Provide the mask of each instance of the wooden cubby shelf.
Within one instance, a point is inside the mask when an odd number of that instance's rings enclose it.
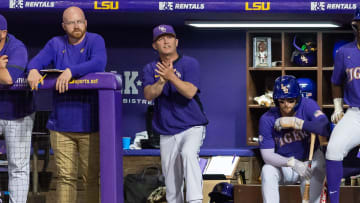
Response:
[[[331,77],[333,69],[333,51],[335,43],[341,40],[352,41],[354,37],[353,31],[341,30],[308,30],[304,31],[300,30],[290,31],[289,30],[283,31],[276,30],[272,31],[248,31],[246,37],[246,63],[247,73],[246,77],[247,99],[246,107],[247,117],[247,144],[253,146],[259,145],[256,141],[258,137],[259,118],[270,108],[258,105],[254,100],[255,97],[263,95],[268,90],[272,90],[274,81],[278,76],[285,75],[293,75],[298,78],[303,77],[312,79],[316,85],[317,95],[316,100],[320,107],[329,118],[333,112],[333,105],[331,91]],[[316,40],[317,54],[317,58],[316,66],[310,67],[301,67],[297,66],[291,62],[291,55],[294,50],[293,43],[294,36],[309,36]],[[253,37],[271,37],[271,52],[272,62],[276,61],[281,62],[275,67],[254,67],[253,60]]]

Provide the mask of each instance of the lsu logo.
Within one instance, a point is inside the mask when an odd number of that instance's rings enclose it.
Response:
[[[270,2],[250,2],[250,4],[249,6],[249,2],[245,2],[245,10],[250,11],[266,11],[270,10]]]
[[[105,1],[97,2],[99,1],[94,1],[94,9],[97,10],[118,10],[119,8],[119,2],[117,1]]]
[[[285,86],[282,84],[281,83],[281,88],[285,94],[288,94],[288,90],[289,91],[287,86]]]

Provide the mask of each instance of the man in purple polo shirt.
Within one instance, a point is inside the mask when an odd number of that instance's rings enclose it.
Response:
[[[144,97],[148,100],[154,100],[155,105],[154,110],[153,122],[153,127],[156,132],[160,134],[160,147],[162,167],[163,173],[165,177],[166,191],[166,198],[169,203],[184,203],[183,193],[184,177],[186,185],[186,201],[193,203],[201,203],[203,198],[202,193],[202,174],[198,160],[198,153],[205,137],[205,126],[207,122],[198,94],[200,93],[200,69],[197,60],[188,56],[179,55],[177,51],[178,40],[172,26],[168,25],[159,25],[153,29],[153,47],[159,54],[159,58],[145,66],[143,72]]]
[[[278,191],[279,184],[293,184],[300,180],[301,182],[301,192],[304,192],[305,180],[310,180],[310,203],[319,203],[321,194],[323,181],[325,176],[325,161],[323,153],[318,149],[318,142],[314,148],[314,156],[311,169],[309,169],[306,161],[309,155],[310,141],[310,134],[313,133],[324,136],[329,136],[329,123],[327,117],[321,112],[319,107],[316,102],[311,99],[301,97],[300,87],[294,76],[287,75],[276,78],[273,93],[273,98],[276,105],[260,117],[259,130],[260,151],[265,163],[261,171],[263,203],[280,203],[279,190]]]
[[[29,168],[31,139],[34,117],[34,111],[32,99],[32,94],[28,91],[0,91],[0,134],[5,135],[7,153],[9,181],[8,189],[9,191],[10,203],[26,203],[29,185]],[[23,43],[7,32],[7,21],[0,13],[0,84],[5,85],[13,85],[19,77],[24,77],[25,70],[28,59],[27,49]]]
[[[64,71],[57,77],[56,88],[58,92],[54,93],[54,99],[53,110],[48,121],[47,126],[51,134],[51,144],[54,151],[58,174],[57,187],[57,203],[75,203],[77,194],[77,182],[78,162],[83,172],[82,176],[87,193],[86,203],[99,202],[99,144],[98,121],[98,96],[96,91],[87,91],[81,90],[67,92],[69,80],[73,77],[79,77],[92,72],[104,72],[107,58],[104,39],[99,35],[94,33],[86,32],[87,24],[83,11],[77,7],[69,7],[64,11],[62,26],[67,35],[52,38],[45,46],[30,62],[28,66],[29,72],[28,81],[32,89],[37,90],[39,81],[41,81],[41,76],[38,71],[51,64],[56,68]]]
[[[334,61],[334,68],[331,79],[332,85],[332,91],[334,106],[334,112],[331,117],[332,122],[337,124],[333,130],[327,148],[326,156],[327,174],[328,192],[331,203],[338,203],[339,201],[340,185],[343,174],[343,160],[347,155],[349,151],[360,144],[360,122],[360,78],[359,76],[360,66],[360,6],[359,5],[355,11],[355,15],[352,21],[352,26],[355,32],[356,40],[340,47],[336,53]],[[344,116],[343,105],[343,100],[350,106]]]

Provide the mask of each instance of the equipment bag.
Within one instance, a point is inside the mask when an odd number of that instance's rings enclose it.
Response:
[[[152,192],[157,188],[160,186],[164,186],[165,185],[164,178],[161,173],[161,171],[160,166],[149,166],[144,169],[140,174],[128,174],[124,179],[124,197],[125,203],[146,203],[147,199]]]

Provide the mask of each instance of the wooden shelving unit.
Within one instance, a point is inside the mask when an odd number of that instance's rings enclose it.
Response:
[[[246,105],[247,117],[247,144],[254,146],[258,145],[257,139],[258,135],[259,120],[262,114],[266,112],[269,108],[258,105],[253,98],[264,94],[266,89],[267,81],[274,81],[278,76],[285,75],[293,75],[298,78],[303,77],[310,78],[317,84],[317,102],[325,114],[330,118],[333,108],[331,90],[331,77],[333,69],[333,48],[335,43],[339,40],[345,40],[352,41],[354,37],[353,31],[319,31],[315,30],[305,31],[298,30],[294,31],[248,31],[246,38],[246,54],[247,80],[246,84],[247,90],[247,101]],[[317,63],[315,67],[296,67],[291,61],[291,56],[294,49],[292,44],[294,36],[299,34],[311,36],[317,40]],[[272,61],[281,61],[281,66],[275,67],[271,67],[253,68],[253,37],[271,37],[271,47]]]

